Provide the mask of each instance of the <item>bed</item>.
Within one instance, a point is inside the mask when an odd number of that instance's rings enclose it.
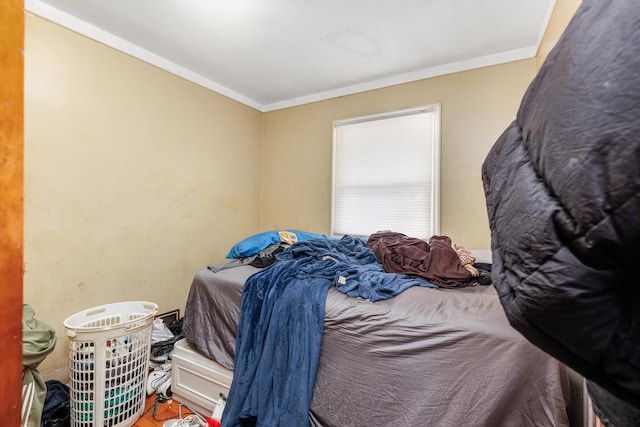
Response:
[[[493,286],[480,285],[449,289],[412,285],[390,298],[377,301],[348,295],[334,286],[328,286],[324,297],[320,342],[315,375],[311,372],[311,401],[304,422],[314,426],[567,426],[570,395],[569,374],[566,367],[531,344],[509,325]],[[279,260],[266,268],[257,268],[237,260],[217,268],[204,268],[195,274],[186,303],[183,334],[191,346],[204,356],[231,370],[239,359],[244,369],[248,368],[242,355],[236,359],[236,345],[242,352],[248,340],[237,342],[247,331],[249,315],[242,314],[244,323],[240,322],[243,303],[243,288],[261,275],[264,282],[281,265]],[[229,400],[238,388],[235,372]],[[282,253],[287,253],[304,243],[298,243]],[[294,371],[292,377],[301,378],[300,371]]]

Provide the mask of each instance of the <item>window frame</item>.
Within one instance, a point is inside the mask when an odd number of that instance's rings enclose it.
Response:
[[[432,126],[431,145],[432,165],[430,187],[431,191],[430,204],[431,217],[428,224],[431,231],[430,235],[439,235],[440,231],[440,203],[441,139],[441,102],[421,106],[389,112],[357,117],[345,119],[334,120],[332,131],[332,169],[331,192],[331,236],[338,237],[342,235],[336,235],[335,230],[336,192],[336,167],[337,127],[348,125],[402,117],[412,115],[432,113]]]

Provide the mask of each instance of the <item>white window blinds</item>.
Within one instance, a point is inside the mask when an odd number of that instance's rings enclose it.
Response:
[[[332,235],[342,235],[346,234],[367,236],[377,231],[388,230],[404,233],[409,236],[426,239],[439,232],[439,178],[440,104],[386,114],[339,121],[334,122],[333,160]]]

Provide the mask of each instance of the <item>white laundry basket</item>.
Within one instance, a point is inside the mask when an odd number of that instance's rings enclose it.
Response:
[[[154,303],[142,301],[131,301],[104,305],[88,309],[69,317],[63,322],[69,341],[70,357],[69,361],[70,377],[70,415],[72,427],[128,427],[133,425],[144,411],[149,358],[153,320],[158,308]]]

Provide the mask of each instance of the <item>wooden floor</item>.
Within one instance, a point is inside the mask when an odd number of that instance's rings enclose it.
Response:
[[[145,412],[141,418],[132,427],[162,427],[165,421],[169,419],[178,419],[180,411],[179,407],[180,403],[177,401],[171,399],[165,402],[156,402],[156,395],[154,394],[146,398]],[[192,413],[184,405],[182,408],[182,414],[184,417]]]

